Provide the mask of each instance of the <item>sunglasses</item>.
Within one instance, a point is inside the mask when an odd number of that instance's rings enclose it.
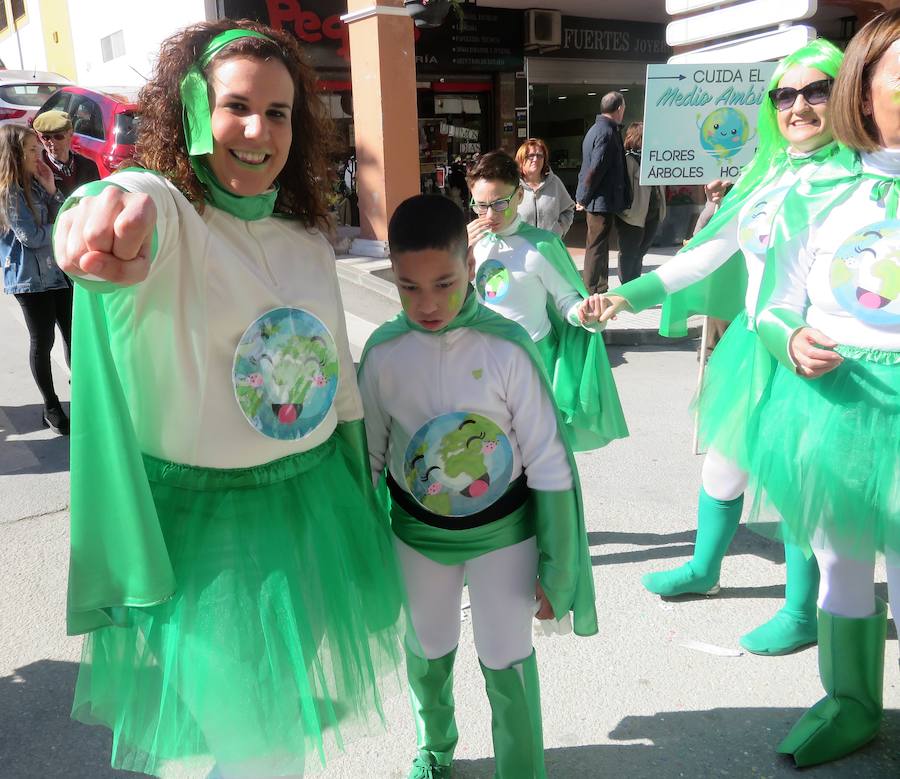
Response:
[[[508,197],[488,203],[480,203],[473,200],[475,199],[470,200],[470,206],[475,213],[479,215],[483,215],[487,213],[490,208],[496,213],[504,212],[509,206],[511,201],[518,190],[517,186]]]
[[[56,133],[51,133],[47,134],[39,133],[38,134],[41,140],[48,141],[52,140],[55,141],[60,141],[65,140],[67,136],[67,132],[58,132]]]
[[[545,155],[542,153],[530,153],[525,155],[526,160],[527,159],[543,159]]]
[[[794,105],[798,95],[802,95],[807,103],[811,105],[817,105],[827,102],[830,96],[833,79],[829,78],[809,83],[799,90],[791,87],[782,87],[774,89],[769,92],[769,97],[778,111],[785,111]]]

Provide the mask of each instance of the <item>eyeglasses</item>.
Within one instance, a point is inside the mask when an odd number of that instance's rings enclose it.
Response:
[[[809,83],[799,90],[791,87],[782,87],[774,89],[769,92],[769,97],[778,111],[784,111],[792,107],[795,103],[798,95],[802,95],[807,103],[811,105],[817,105],[827,102],[830,96],[833,79],[829,78]]]
[[[38,134],[42,141],[47,141],[60,141],[65,140],[67,136],[67,132],[58,132],[56,133],[51,133],[47,134],[41,133]]]
[[[490,209],[496,213],[500,213],[506,210],[509,206],[512,199],[518,191],[518,187],[507,197],[488,203],[481,203],[471,200],[469,205],[476,214],[483,215]]]
[[[545,155],[542,153],[529,153],[525,155],[526,160],[527,159],[543,159]]]

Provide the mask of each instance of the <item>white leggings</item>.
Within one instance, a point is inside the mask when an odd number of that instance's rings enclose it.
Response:
[[[813,540],[813,548],[821,573],[818,602],[819,608],[834,615],[850,618],[861,618],[871,616],[875,611],[874,572],[875,560],[861,560],[843,555],[830,544],[826,536],[820,532]],[[900,598],[900,559],[888,554],[886,564],[889,599],[895,622],[898,617],[898,602]]]
[[[740,496],[745,491],[748,481],[748,475],[731,460],[727,458],[712,447],[706,455],[702,468],[702,484],[705,491],[710,497],[717,500],[726,501],[732,500]]]
[[[490,552],[457,565],[443,565],[428,558],[395,537],[395,544],[407,587],[413,627],[425,657],[430,660],[442,657],[458,646],[460,634],[460,610],[463,584],[468,583],[476,651],[481,662],[490,669],[503,670],[528,657],[532,651],[532,622],[535,611],[535,587],[537,576],[538,551],[534,537],[513,545]]]

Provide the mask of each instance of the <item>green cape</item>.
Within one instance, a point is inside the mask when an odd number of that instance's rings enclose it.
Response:
[[[627,437],[628,431],[601,332],[594,332],[564,321],[548,294],[547,310],[553,332],[539,344],[551,380],[553,394],[562,416],[565,430],[574,451],[589,451],[603,447],[612,440]],[[584,299],[589,296],[583,280],[562,240],[555,234],[521,222],[515,233],[531,244]]]
[[[539,578],[558,620],[567,612],[573,611],[575,632],[579,635],[592,635],[598,632],[591,560],[585,527],[581,488],[573,452],[565,437],[561,435],[572,475],[573,487],[569,492],[532,491],[537,541],[540,553]],[[367,342],[360,360],[358,372],[362,375],[366,359],[372,348],[400,337],[412,331],[439,334],[458,328],[465,327],[512,342],[522,348],[532,360],[548,394],[553,398],[553,389],[546,374],[541,356],[536,346],[522,327],[479,304],[471,287],[462,308],[454,320],[442,330],[432,333],[411,322],[403,311],[390,321],[377,328]],[[564,430],[564,417],[554,402],[558,428]],[[388,496],[386,488],[381,493]]]
[[[132,297],[135,289],[75,278],[73,325],[70,461],[70,554],[67,605],[67,632],[71,635],[129,621],[128,608],[151,607],[173,596],[176,583],[138,444],[124,386],[113,357],[109,341],[117,323],[108,317],[106,301],[113,295]],[[353,460],[350,464],[361,484],[371,484],[363,420],[339,423],[337,431],[352,447]],[[113,182],[92,182],[74,193],[63,207],[68,208],[85,195],[94,195]]]

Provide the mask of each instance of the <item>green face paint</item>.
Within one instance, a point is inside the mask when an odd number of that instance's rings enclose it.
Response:
[[[401,304],[406,311],[410,305],[410,296],[402,291],[399,294]]]
[[[451,292],[448,298],[448,305],[451,310],[456,311],[461,307],[462,302],[461,293],[459,290],[454,290],[456,291]]]

